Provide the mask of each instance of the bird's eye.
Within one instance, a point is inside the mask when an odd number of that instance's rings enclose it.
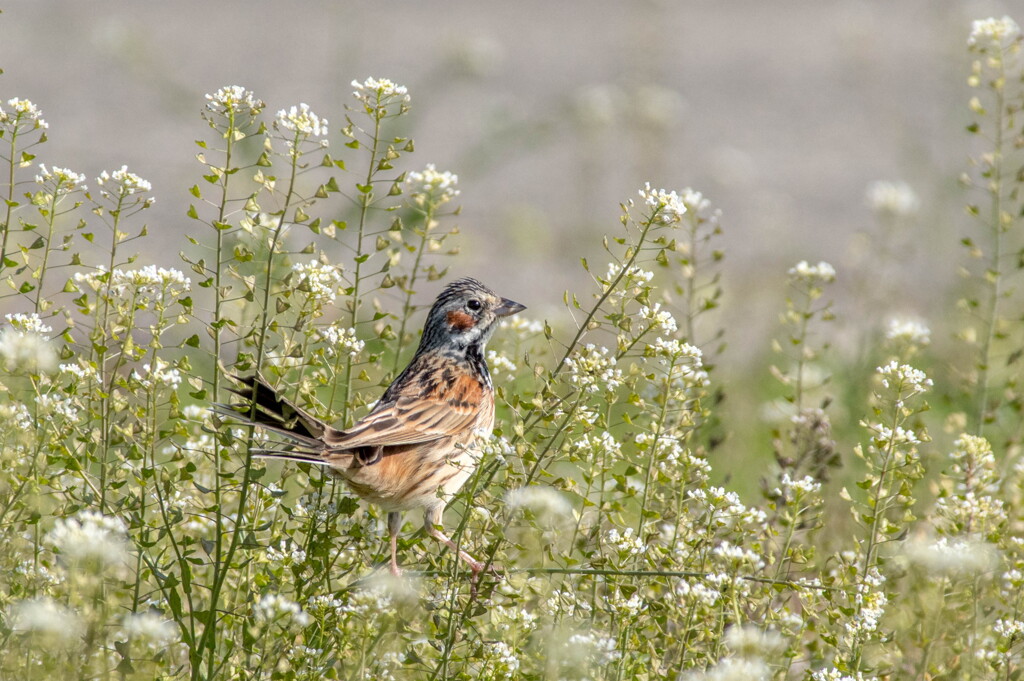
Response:
[[[467,308],[472,311],[479,311],[482,307],[482,302],[476,299],[470,299],[467,303]]]

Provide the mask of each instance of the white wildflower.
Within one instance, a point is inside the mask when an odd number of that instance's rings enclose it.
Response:
[[[640,318],[648,323],[649,329],[661,331],[667,333],[673,333],[678,330],[677,324],[672,314],[668,311],[662,309],[661,303],[656,303],[652,306],[642,306],[639,311]]]
[[[179,632],[176,626],[170,621],[165,619],[155,611],[140,613],[129,613],[124,616],[122,627],[126,635],[133,639],[141,639],[154,648],[165,647],[179,640]]]
[[[307,293],[312,301],[320,305],[324,305],[333,302],[338,294],[342,280],[342,275],[339,268],[331,265],[327,265],[316,260],[312,260],[308,263],[294,263],[291,270],[298,276],[297,289]]]
[[[10,313],[5,315],[5,318],[12,328],[23,333],[48,334],[52,332],[52,327],[44,324],[37,313],[31,313],[27,314],[19,313]]]
[[[254,93],[241,86],[224,86],[212,94],[206,94],[205,97],[208,102],[206,106],[208,111],[219,114],[224,115],[230,112],[247,112],[254,114],[264,107],[263,102],[254,97]]]
[[[84,627],[80,617],[76,612],[47,597],[41,597],[35,599],[16,602],[13,606],[11,620],[15,631],[41,634],[50,638],[55,642],[70,644],[75,642],[83,633]]]
[[[544,332],[544,323],[538,320],[533,320],[520,315],[516,315],[512,317],[504,318],[500,323],[500,329],[505,330],[511,330],[517,333],[517,335],[523,338],[538,334]]]
[[[687,209],[683,199],[674,191],[667,191],[663,189],[653,189],[648,181],[638,193],[645,203],[652,210],[652,215],[656,221],[662,224],[671,224],[680,222]]]
[[[504,372],[513,377],[519,368],[504,354],[491,350],[487,352],[486,360],[489,368],[492,372]]]
[[[635,532],[633,528],[630,527],[621,532],[616,527],[609,530],[606,535],[606,541],[616,552],[630,556],[636,556],[644,554],[647,550],[647,545]]]
[[[566,645],[572,656],[589,660],[601,667],[605,666],[622,658],[622,652],[618,648],[618,641],[614,638],[591,632],[573,634],[567,640]]]
[[[133,369],[132,378],[140,383],[144,389],[149,389],[155,386],[161,386],[176,390],[183,380],[179,370],[170,366],[167,362],[157,357],[155,366],[152,366],[148,363],[144,364],[141,372]]]
[[[136,174],[128,171],[125,164],[120,169],[112,172],[113,173],[103,170],[97,179],[97,183],[102,187],[106,187],[112,182],[118,186],[114,193],[125,197],[132,194],[152,191],[152,184]],[[106,196],[112,196],[106,189],[100,191]]]
[[[746,659],[724,658],[705,672],[684,674],[680,678],[686,681],[767,681],[771,677],[770,670],[764,661],[760,659]]]
[[[84,174],[76,173],[68,169],[54,166],[49,169],[43,164],[39,164],[40,174],[35,176],[36,183],[42,186],[50,188],[55,196],[59,197],[70,193],[76,190],[86,191],[87,187],[84,183],[86,178]]]
[[[748,625],[746,626],[732,626],[727,629],[725,635],[725,644],[731,653],[742,658],[753,658],[773,656],[785,648],[785,642],[779,634],[772,630],[765,630],[756,626]]]
[[[357,338],[355,328],[346,328],[333,324],[328,326],[317,329],[318,339],[325,344],[324,351],[328,357],[334,357],[340,355],[347,355],[354,358],[365,348],[365,342]]]
[[[897,217],[908,216],[916,213],[919,209],[920,201],[911,187],[903,182],[875,181],[869,185],[866,191],[866,200],[869,207],[877,213]]]
[[[266,554],[267,559],[271,562],[289,565],[300,565],[305,563],[307,556],[306,551],[297,546],[289,547],[285,541],[282,541],[278,547],[268,547]]]
[[[328,135],[328,119],[322,119],[310,109],[306,103],[301,103],[297,106],[293,106],[287,110],[282,109],[277,114],[275,125],[298,134],[315,137]]]
[[[70,422],[78,422],[79,411],[75,406],[72,398],[66,396],[62,397],[53,393],[46,393],[36,396],[35,400],[37,407],[37,415],[40,417],[50,417],[57,416],[62,417]]]
[[[833,266],[826,262],[822,261],[817,264],[812,266],[806,261],[801,261],[787,272],[791,277],[815,285],[822,283],[830,283],[834,281],[836,277],[836,271]]]
[[[987,571],[995,567],[998,557],[994,549],[990,544],[966,539],[952,539],[945,536],[932,540],[923,537],[906,542],[903,550],[908,561],[930,573],[941,575],[976,575]]]
[[[917,320],[894,318],[889,320],[886,332],[886,339],[892,341],[901,342],[909,345],[922,346],[926,346],[930,344],[930,330],[927,325]]]
[[[11,372],[40,373],[48,373],[56,367],[57,355],[49,340],[38,333],[18,331],[13,325],[0,331],[0,359],[7,370]]]
[[[399,85],[388,79],[377,79],[370,77],[361,83],[357,80],[353,80],[351,84],[355,89],[352,96],[372,107],[382,106],[394,99],[406,103],[411,100],[406,87]]]
[[[587,344],[566,360],[566,364],[569,374],[569,382],[578,389],[588,393],[609,392],[616,390],[622,384],[622,372],[616,367],[617,361],[614,356],[609,356],[609,350],[605,347],[598,347],[593,344]]]
[[[810,495],[818,494],[821,489],[821,483],[810,476],[804,476],[802,479],[794,480],[788,472],[782,474],[780,481],[780,487],[774,490],[774,495],[788,499]]]
[[[301,627],[308,625],[312,618],[296,603],[283,596],[271,593],[262,595],[256,603],[254,609],[257,619],[266,622],[282,621],[283,624],[293,623]]]
[[[19,120],[28,120],[33,121],[35,128],[47,129],[49,127],[47,122],[42,117],[41,110],[33,103],[29,100],[25,99],[19,99],[15,97],[7,101],[7,105],[13,110],[13,115],[6,112],[0,109],[0,123],[9,123],[12,119]]]
[[[1011,16],[1004,16],[1000,19],[993,17],[973,21],[968,41],[968,46],[984,49],[990,46],[1004,47],[1021,38],[1021,28]]]
[[[81,512],[74,517],[58,519],[54,527],[46,536],[46,540],[58,550],[63,560],[70,562],[92,562],[101,566],[122,566],[127,564],[129,557],[126,540],[126,527],[120,519],[110,516],[105,516],[95,511],[87,510]]]
[[[551,487],[543,485],[535,485],[509,490],[505,495],[505,504],[512,509],[527,509],[540,519],[547,520],[554,520],[573,517],[573,509],[567,498]]]
[[[493,667],[492,678],[499,678],[510,679],[514,678],[520,666],[520,662],[516,654],[509,645],[501,641],[496,641],[486,644],[486,654],[490,663]]]
[[[460,192],[457,188],[458,176],[448,171],[437,171],[435,164],[427,164],[425,169],[419,172],[415,171],[409,172],[406,177],[405,183],[414,196],[421,196],[434,205],[439,205],[447,202],[458,196]]]
[[[881,378],[881,383],[885,388],[898,390],[901,397],[925,392],[933,383],[924,372],[894,360],[883,367],[877,367],[876,372]]]

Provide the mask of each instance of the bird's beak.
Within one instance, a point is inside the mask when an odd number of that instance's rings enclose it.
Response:
[[[513,315],[526,309],[526,306],[511,300],[503,298],[499,307],[496,308],[494,312],[499,317],[504,317]]]

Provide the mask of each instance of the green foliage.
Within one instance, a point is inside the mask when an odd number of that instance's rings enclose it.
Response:
[[[735,445],[717,412],[725,332],[712,323],[722,298],[719,214],[700,192],[644,188],[621,208],[620,225],[604,242],[606,268],[584,261],[590,290],[565,294],[565,315],[549,322],[516,317],[505,323],[487,354],[499,398],[496,431],[482,446],[477,470],[446,514],[454,541],[497,569],[473,584],[456,557],[410,532],[400,538],[407,576],[395,581],[379,568],[387,556],[381,512],[358,501],[325,471],[296,463],[268,464],[250,454],[267,436],[214,415],[209,406],[229,399],[230,375],[259,370],[291,399],[327,420],[347,425],[362,415],[411,354],[421,306],[457,254],[457,177],[432,167],[413,170],[414,142],[401,132],[412,101],[404,88],[386,80],[358,81],[335,148],[329,145],[328,122],[301,104],[268,119],[263,102],[239,86],[208,94],[198,176],[182,211],[194,226],[181,255],[186,270],[133,264],[152,187],[126,168],[101,175],[91,191],[72,170],[43,167],[30,192],[23,177],[45,137],[46,123],[30,101],[10,100],[0,116],[0,156],[7,171],[0,276],[11,313],[0,338],[0,623],[0,672],[6,678],[153,679],[591,679],[708,678],[723,679],[1018,678],[1024,579],[1018,376],[1021,321],[1008,315],[1021,223],[1021,178],[1008,171],[1022,103],[1020,30],[996,20],[975,25],[973,83],[995,102],[973,104],[979,133],[996,117],[978,168],[992,209],[971,208],[989,229],[967,245],[987,262],[978,286],[966,285],[963,306],[978,316],[960,335],[976,342],[976,361],[939,385],[950,397],[941,416],[927,410],[933,380],[907,363],[928,359],[928,329],[911,323],[891,326],[885,346],[863,350],[879,364],[834,369],[825,323],[833,318],[825,293],[837,275],[828,263],[794,265],[772,372],[783,391],[771,406],[788,420],[764,438],[761,499],[751,504],[710,480]],[[831,391],[851,384],[871,392],[837,410]],[[879,204],[891,217],[912,203],[891,201],[893,187],[879,187]],[[955,433],[951,454],[932,445],[927,430]],[[855,441],[836,442],[832,419],[843,434],[859,429]]]

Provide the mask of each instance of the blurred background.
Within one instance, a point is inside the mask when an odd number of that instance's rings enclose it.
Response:
[[[618,230],[619,206],[647,182],[668,189],[696,188],[721,209],[724,295],[720,321],[730,332],[722,370],[742,373],[752,357],[767,350],[786,291],[785,271],[798,260],[827,260],[838,269],[836,334],[862,338],[863,322],[903,312],[929,319],[949,312],[962,235],[974,228],[963,214],[966,192],[956,182],[976,144],[966,133],[969,66],[966,43],[972,19],[1014,13],[1016,3],[864,0],[838,2],[669,0],[484,3],[277,1],[78,2],[37,0],[11,3],[0,18],[0,98],[27,97],[41,108],[51,130],[38,160],[95,176],[124,165],[153,183],[157,204],[145,216],[152,236],[142,260],[177,266],[184,233],[196,228],[184,215],[201,170],[193,141],[208,134],[200,115],[205,94],[225,85],[244,85],[267,103],[268,114],[303,101],[330,121],[335,143],[354,79],[388,78],[409,88],[413,110],[406,120],[417,151],[403,160],[411,170],[432,162],[459,175],[463,253],[453,272],[476,275],[531,307],[531,315],[567,321],[561,301],[563,290],[590,290],[578,258],[589,255],[603,273],[599,239]],[[893,239],[864,196],[875,180],[905,181],[919,198],[918,209],[900,220],[903,236]],[[884,240],[893,267],[873,268]]]

